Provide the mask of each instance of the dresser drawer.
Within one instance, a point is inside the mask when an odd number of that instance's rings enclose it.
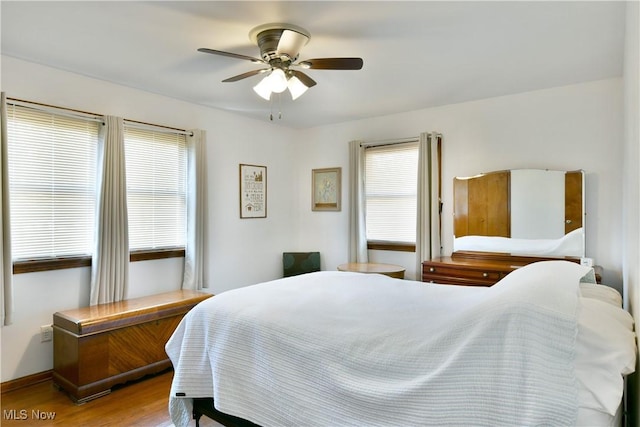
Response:
[[[458,254],[454,256],[436,258],[422,262],[422,281],[444,284],[492,286],[515,270],[531,263],[553,259],[554,258],[523,257],[495,254],[491,256],[487,255],[481,258],[476,253],[470,253],[466,255]],[[596,268],[596,280],[599,284],[601,268]],[[568,260],[579,262],[578,258]]]
[[[422,262],[422,281],[446,284],[465,285],[491,286],[503,278],[517,267],[516,265],[492,262],[468,261],[458,261],[449,257],[442,257]]]
[[[423,274],[432,277],[449,277],[462,279],[475,280],[482,282],[489,282],[494,283],[502,278],[503,276],[500,272],[495,271],[471,268],[463,268],[459,266],[427,265],[423,265]]]
[[[491,286],[497,282],[494,280],[472,278],[457,276],[448,276],[433,274],[424,273],[422,276],[422,281],[425,282],[440,284],[462,285],[469,286]]]

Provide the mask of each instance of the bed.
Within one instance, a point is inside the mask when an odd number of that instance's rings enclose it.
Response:
[[[592,269],[567,261],[548,261],[531,264],[513,272],[492,287],[447,286],[390,278],[383,275],[325,271],[286,278],[225,292],[199,304],[187,314],[165,346],[175,370],[170,393],[169,412],[176,427],[188,425],[194,415],[205,414],[226,425],[265,426],[373,426],[464,425],[495,426],[532,425],[574,425],[607,426],[622,425],[624,377],[635,370],[636,348],[632,317],[621,308],[620,296],[614,289],[592,283]]]

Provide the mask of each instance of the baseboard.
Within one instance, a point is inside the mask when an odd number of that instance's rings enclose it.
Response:
[[[46,371],[30,375],[12,380],[4,382],[0,384],[1,394],[16,390],[21,388],[47,381],[52,379],[52,370]]]

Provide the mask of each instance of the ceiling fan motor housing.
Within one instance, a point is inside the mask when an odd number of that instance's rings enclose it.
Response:
[[[282,32],[282,30],[266,30],[257,35],[257,42],[261,52],[261,56],[265,61],[269,62],[274,59],[280,59],[280,57],[277,53],[278,42],[279,42]],[[291,60],[295,60],[295,58],[291,58]]]
[[[299,54],[299,49],[307,43],[310,38],[309,33],[305,30],[291,24],[266,24],[254,28],[249,34],[250,39],[256,43],[260,49],[262,59],[270,64],[274,61],[285,63],[290,63],[296,60]]]

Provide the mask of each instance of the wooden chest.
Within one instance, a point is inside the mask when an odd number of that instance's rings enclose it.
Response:
[[[79,404],[109,393],[113,385],[136,379],[148,374],[157,373],[172,366],[163,348],[185,314],[198,303],[213,295],[196,291],[179,290],[151,296],[54,313],[53,317],[54,359],[53,380],[55,385],[63,389]]]

